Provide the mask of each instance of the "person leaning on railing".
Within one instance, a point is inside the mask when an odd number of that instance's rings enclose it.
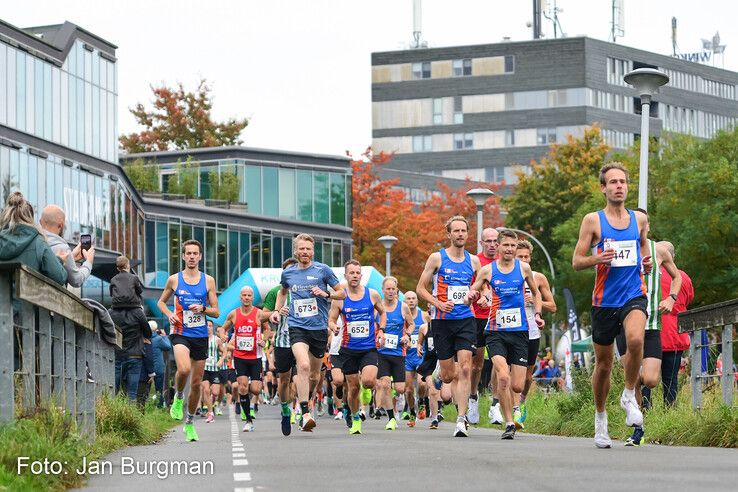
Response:
[[[34,213],[32,205],[28,202],[20,192],[13,192],[8,198],[6,206],[0,214],[0,261],[17,261],[30,268],[37,271],[60,285],[66,285],[68,275],[62,264],[67,260],[68,254],[55,255],[49,246],[43,231],[34,221]]]

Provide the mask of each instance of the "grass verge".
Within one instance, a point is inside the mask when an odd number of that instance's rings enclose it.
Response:
[[[104,394],[96,401],[96,438],[91,442],[79,434],[75,420],[55,405],[47,405],[30,414],[19,417],[14,423],[0,426],[0,490],[25,491],[61,490],[82,485],[85,479],[85,475],[79,475],[75,472],[82,465],[84,456],[89,461],[98,459],[118,448],[155,442],[169,429],[176,424],[165,409],[148,406],[144,415],[122,395],[116,398]],[[62,463],[62,472],[33,474],[28,466],[18,473],[18,457],[28,457],[27,463],[37,461]]]
[[[679,392],[675,405],[670,408],[664,406],[660,386],[652,391],[652,407],[644,415],[645,438],[647,442],[657,444],[738,448],[738,407],[729,408],[722,405],[719,387],[706,391],[703,396],[703,407],[699,412],[691,409],[689,385],[684,385]],[[594,437],[594,403],[589,376],[583,371],[574,376],[574,386],[577,390],[571,393],[555,392],[547,395],[533,387],[527,399],[527,417],[523,432],[576,437]],[[623,371],[618,367],[613,370],[612,384],[607,403],[607,409],[610,435],[613,439],[624,440],[632,434],[632,428],[625,426],[625,414],[618,404],[623,387]],[[490,402],[488,396],[482,394],[479,407],[480,417],[479,427],[501,428],[490,424],[487,415]],[[444,410],[444,417],[452,421],[457,417],[454,406],[446,406]]]

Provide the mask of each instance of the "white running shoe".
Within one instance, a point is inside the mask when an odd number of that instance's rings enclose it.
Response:
[[[503,417],[501,413],[500,403],[499,402],[495,405],[490,407],[488,415],[491,424],[501,425],[503,422]]]
[[[630,427],[639,427],[643,425],[643,415],[635,399],[626,397],[624,393],[621,395],[620,404],[621,408],[626,412],[626,425]]]
[[[611,438],[609,437],[608,430],[608,423],[607,416],[599,420],[596,414],[595,416],[595,446],[602,449],[611,448],[612,444]]]
[[[243,432],[253,432],[254,430],[254,426],[252,422],[249,422],[247,421],[244,426],[243,428]]]
[[[472,399],[470,398],[468,402],[467,418],[470,424],[474,424],[474,425],[478,424],[480,419],[479,412],[478,403],[478,399]]]
[[[457,421],[454,433],[454,437],[468,437],[468,433],[466,420],[463,418],[458,418]]]

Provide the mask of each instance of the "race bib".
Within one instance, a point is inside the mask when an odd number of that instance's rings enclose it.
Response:
[[[364,321],[356,321],[348,322],[346,328],[351,338],[365,338],[369,336],[369,321],[368,320]]]
[[[391,349],[396,349],[398,346],[398,335],[394,334],[386,334],[385,337],[385,341],[384,348]]]
[[[206,322],[204,313],[194,313],[189,310],[183,310],[183,324],[189,328],[200,327],[205,326]]]
[[[448,286],[447,295],[448,293],[448,300],[452,301],[455,304],[462,304],[466,295],[469,290],[469,286]]]
[[[410,347],[415,348],[417,347],[418,341],[418,335],[416,334],[410,336]]]
[[[298,318],[303,318],[312,317],[318,315],[317,298],[309,298],[307,299],[295,299],[293,303],[294,315]]]
[[[496,323],[499,328],[516,328],[522,326],[522,321],[521,312],[520,308],[511,308],[509,309],[501,309],[497,310],[496,317]]]
[[[428,350],[431,351],[434,349],[434,341],[432,336],[430,336],[427,338],[427,342]]]
[[[237,349],[242,351],[246,351],[248,352],[253,350],[255,341],[254,337],[250,336],[248,337],[237,337]]]
[[[619,241],[608,241],[610,240],[604,242],[604,249],[615,249],[615,255],[610,264],[611,267],[628,267],[637,265],[637,259],[636,240]]]

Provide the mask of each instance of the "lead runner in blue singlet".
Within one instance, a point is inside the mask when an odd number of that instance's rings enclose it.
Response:
[[[215,283],[214,278],[199,271],[198,265],[202,255],[202,246],[197,240],[187,240],[182,243],[182,259],[185,263],[185,270],[170,276],[157,304],[162,313],[168,317],[170,325],[170,336],[177,369],[175,380],[176,394],[170,409],[171,417],[178,420],[183,419],[183,391],[189,376],[190,382],[187,416],[185,420],[184,430],[188,441],[197,441],[198,437],[194,429],[193,420],[200,396],[200,386],[203,376],[208,346],[208,333],[206,317],[217,318],[219,314]],[[167,304],[173,293],[175,297],[175,312],[168,310]]]
[[[601,168],[599,177],[601,190],[608,202],[603,210],[587,214],[583,219],[572,262],[574,269],[579,270],[595,267],[596,273],[592,304],[592,336],[596,359],[592,382],[596,410],[595,421],[595,445],[599,448],[610,448],[612,443],[608,433],[605,406],[609,391],[613,357],[613,342],[622,329],[626,339],[628,357],[625,367],[625,387],[619,403],[626,413],[626,426],[640,426],[643,422],[643,416],[636,401],[635,386],[638,381],[643,354],[644,336],[647,317],[647,293],[642,272],[650,273],[652,262],[651,256],[642,257],[641,251],[649,251],[647,232],[647,217],[642,213],[627,209],[624,204],[627,197],[629,180],[626,168],[621,163],[611,162]]]
[[[430,255],[418,283],[416,290],[418,296],[436,308],[433,326],[435,348],[440,364],[441,379],[446,383],[457,382],[454,388],[454,399],[458,406],[458,417],[454,437],[468,437],[468,422],[466,418],[470,388],[471,359],[476,350],[477,337],[474,316],[465,300],[474,276],[480,268],[480,259],[475,255],[470,255],[465,249],[468,236],[468,221],[462,216],[453,216],[446,223],[447,236],[451,242],[450,246]],[[433,281],[433,293],[429,292],[427,287]],[[454,360],[456,355],[458,367]]]

